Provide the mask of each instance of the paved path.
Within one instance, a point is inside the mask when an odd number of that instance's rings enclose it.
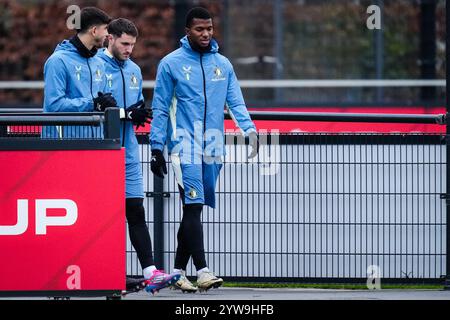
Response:
[[[212,289],[207,292],[191,294],[181,292],[177,290],[162,290],[154,296],[150,295],[144,291],[137,293],[127,295],[124,300],[132,299],[135,300],[450,300],[450,291],[436,290],[362,290],[342,290],[320,289],[298,289],[282,288],[278,289],[266,288],[226,288]]]
[[[122,300],[165,300],[170,301],[218,300],[224,301],[241,300],[246,300],[250,301],[255,300],[450,300],[450,291],[438,290],[404,290],[396,289],[368,290],[347,290],[325,289],[305,289],[281,288],[277,289],[269,288],[226,288],[212,289],[207,292],[191,294],[182,292],[177,290],[164,289],[154,296],[143,291],[125,296]],[[105,300],[105,297],[83,298],[72,297],[71,300]],[[31,300],[48,300],[48,297],[27,297],[18,299]],[[0,300],[14,300],[19,298],[6,297]]]

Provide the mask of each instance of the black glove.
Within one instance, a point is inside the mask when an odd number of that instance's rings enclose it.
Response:
[[[254,158],[258,153],[259,151],[259,140],[256,132],[254,131],[253,131],[249,133],[249,144],[252,149],[252,150],[249,156],[248,154],[248,159]]]
[[[164,177],[163,173],[167,175],[167,170],[166,163],[165,159],[161,150],[155,149],[154,149],[150,152],[152,153],[151,164],[151,170],[153,174],[161,178],[165,178]]]
[[[146,125],[144,124],[146,123],[150,123],[150,119],[152,118],[153,114],[152,115],[152,110],[150,107],[146,107],[144,102],[145,101],[141,100],[126,109],[125,116],[126,120],[132,121],[134,125],[137,125],[137,127]]]
[[[94,105],[94,110],[97,111],[103,112],[107,108],[112,108],[117,107],[117,103],[111,93],[106,93],[98,92],[98,97],[97,97],[93,99]]]

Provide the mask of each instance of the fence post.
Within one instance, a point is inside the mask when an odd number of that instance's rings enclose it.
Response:
[[[450,92],[449,88],[450,82],[450,38],[450,4],[446,1],[446,113],[447,117],[446,128],[446,196],[448,197],[450,190],[450,143],[449,139],[450,137],[450,128],[448,119],[450,111]],[[450,209],[450,199],[446,199],[446,271],[444,289],[446,290],[450,290],[450,233],[449,229]]]
[[[163,179],[154,175],[153,184],[154,188],[153,193],[153,203],[154,225],[153,237],[154,239],[154,258],[155,264],[158,269],[164,269],[164,227],[163,223],[164,213],[164,196],[163,191],[164,183]]]
[[[119,109],[117,108],[107,108],[105,112],[104,136],[107,139],[119,139],[120,141],[120,116]]]

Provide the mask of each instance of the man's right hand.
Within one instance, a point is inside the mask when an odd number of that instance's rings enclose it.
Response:
[[[104,112],[106,108],[112,108],[117,107],[117,103],[115,99],[112,95],[111,93],[106,93],[98,92],[98,97],[97,97],[93,99],[94,105],[94,110],[97,111]]]
[[[165,178],[163,174],[167,174],[167,170],[166,163],[165,159],[161,150],[155,149],[154,149],[150,152],[152,153],[151,164],[151,170],[153,174],[161,178]]]

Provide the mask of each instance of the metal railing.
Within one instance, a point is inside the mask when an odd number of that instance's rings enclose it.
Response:
[[[239,83],[242,88],[312,88],[365,87],[446,87],[446,79],[396,79],[392,80],[384,79],[377,80],[371,79],[314,79],[310,80],[298,79],[280,80],[282,79],[272,80],[261,80],[250,79],[246,80],[240,80]],[[44,81],[0,81],[0,89],[6,89],[10,90],[19,89],[33,89],[42,90],[44,87]],[[143,89],[153,89],[155,86],[155,80],[143,80]]]
[[[348,113],[316,112],[288,112],[282,111],[274,113],[275,112],[259,111],[250,111],[249,114],[253,120],[285,121],[318,121],[341,122],[365,122],[388,123],[410,123],[433,124],[445,124],[446,120],[446,115],[440,114],[386,114],[364,113]],[[224,115],[227,119],[231,119],[228,113]]]
[[[121,149],[120,138],[120,119],[119,110],[109,109],[101,113],[96,112],[74,113],[43,113],[39,110],[27,111],[22,110],[0,109],[0,149],[5,150],[44,150],[49,149],[53,150],[97,148],[99,147],[117,149]]]

